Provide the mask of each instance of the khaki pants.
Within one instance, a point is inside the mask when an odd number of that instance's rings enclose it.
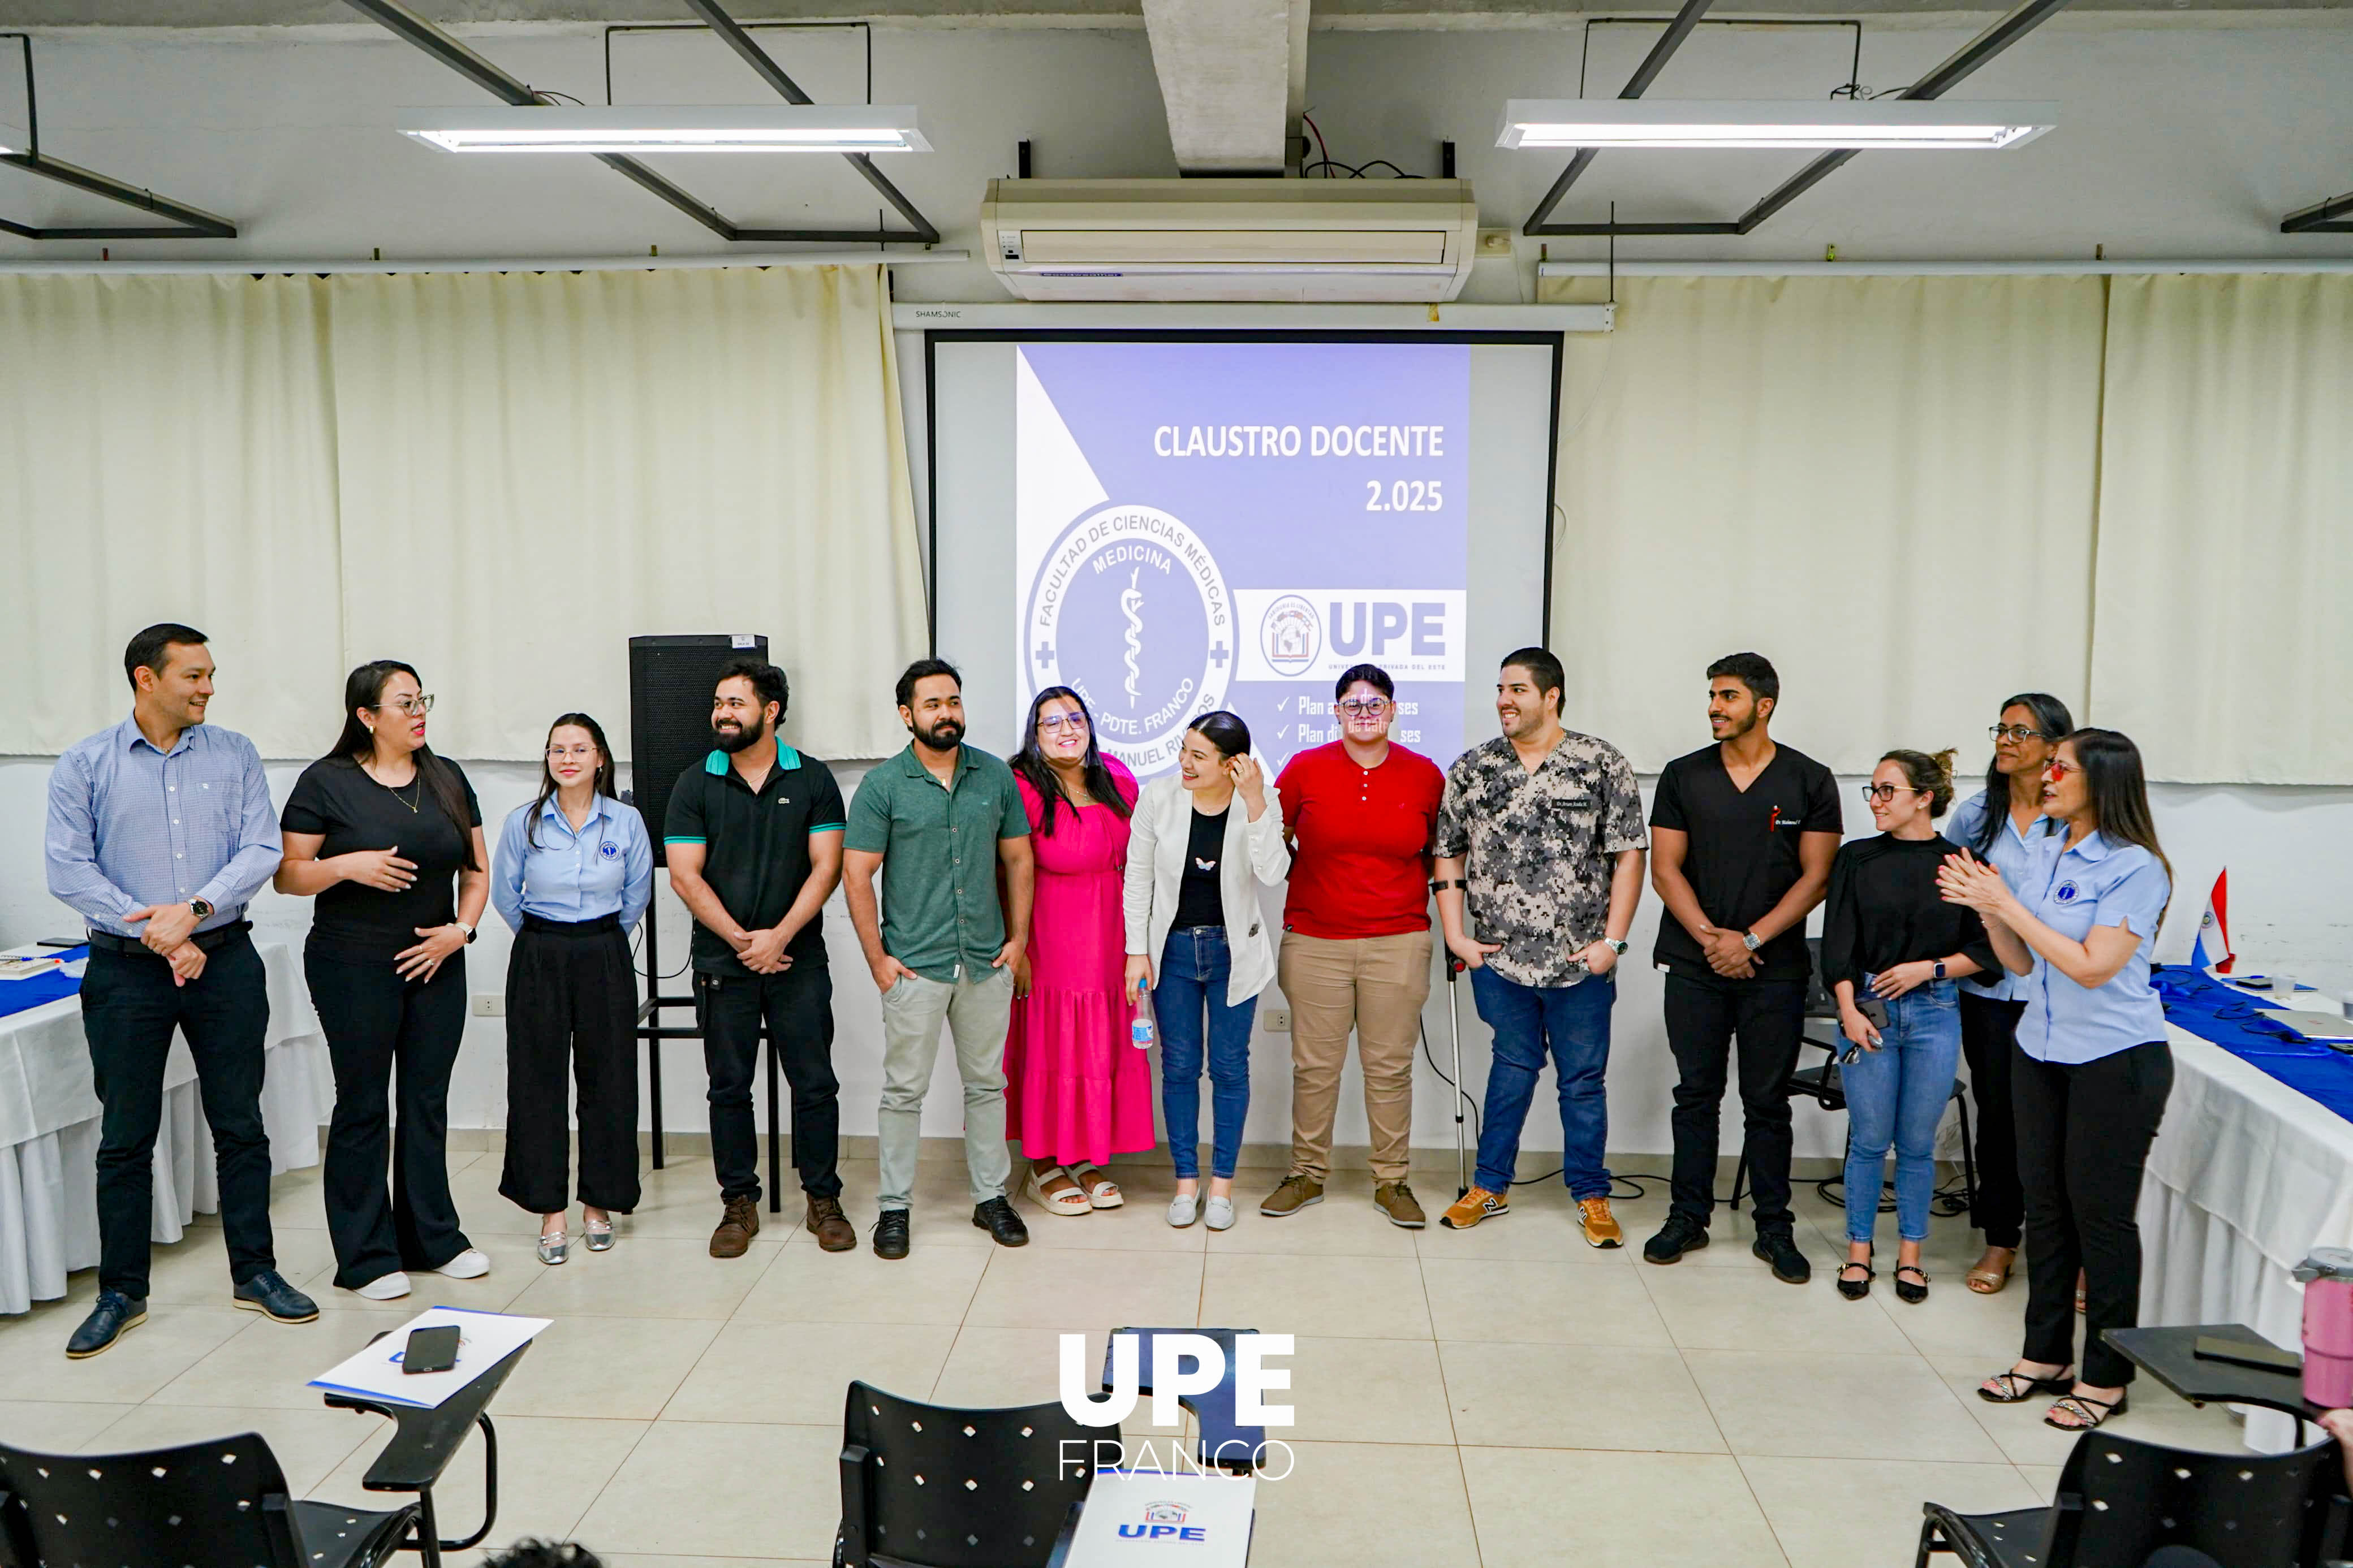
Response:
[[[966,968],[953,985],[910,973],[901,978],[882,998],[884,1036],[883,1086],[878,1115],[880,1170],[879,1208],[885,1210],[909,1208],[917,1174],[922,1109],[936,1062],[943,1021],[953,1037],[964,1099],[965,1151],[971,1194],[976,1205],[1004,1195],[1011,1162],[1006,1141],[1003,1058],[1014,983],[1011,969]]]
[[[1409,1173],[1412,1075],[1422,1007],[1430,991],[1431,935],[1427,931],[1369,938],[1328,941],[1287,931],[1279,949],[1279,984],[1292,1009],[1294,1145],[1291,1169],[1321,1184],[1328,1179],[1333,1127],[1351,1028],[1356,1033],[1370,1136],[1370,1164],[1377,1183],[1403,1182]]]

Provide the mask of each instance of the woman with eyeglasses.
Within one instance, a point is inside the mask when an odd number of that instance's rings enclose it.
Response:
[[[2010,1065],[2023,995],[2023,982],[1997,964],[1960,983],[1959,1003],[1962,1046],[1976,1106],[1975,1187],[1969,1222],[1984,1235],[1984,1252],[1964,1278],[1968,1289],[1978,1294],[1999,1293],[2010,1279],[2020,1242],[2023,1201],[2019,1184]],[[2042,832],[2043,773],[2060,738],[2073,729],[2068,708],[2055,696],[2038,692],[2015,695],[2003,703],[1989,734],[1995,747],[1983,790],[1956,806],[1945,834],[2017,886]]]
[[[1274,977],[1275,953],[1260,909],[1256,885],[1276,886],[1288,869],[1279,792],[1252,756],[1248,725],[1231,711],[1219,710],[1194,719],[1183,737],[1176,773],[1156,778],[1143,793],[1134,810],[1124,889],[1126,986],[1131,1004],[1150,988],[1161,1047],[1162,1103],[1177,1189],[1166,1217],[1180,1229],[1201,1218],[1211,1230],[1229,1229],[1236,1220],[1231,1193],[1250,1099],[1250,1047],[1257,996]],[[1201,1077],[1206,1063],[1212,1088],[1212,1159],[1206,1200],[1201,1193],[1198,1145]]]
[[[1029,1159],[1028,1194],[1050,1215],[1075,1216],[1122,1206],[1124,1196],[1103,1169],[1114,1154],[1149,1150],[1155,1142],[1149,1061],[1130,1045],[1132,1010],[1123,990],[1125,953],[1122,899],[1137,781],[1124,764],[1102,753],[1085,700],[1070,687],[1054,686],[1038,693],[1011,765],[1031,828],[1036,870],[1029,943],[1016,971],[1004,1065],[1008,1134]]]
[[[544,1265],[562,1265],[569,1256],[565,1190],[570,1157],[567,1103],[576,1076],[580,1152],[577,1184],[587,1248],[597,1253],[614,1246],[612,1215],[632,1213],[641,1194],[638,1163],[637,985],[628,937],[651,902],[653,868],[649,840],[638,809],[618,801],[614,765],[602,727],[586,713],[570,712],[554,721],[544,748],[543,779],[535,800],[511,812],[503,826],[493,864],[491,902],[517,937],[507,967],[508,1116],[501,1194],[543,1221],[536,1254]]]
[[[2063,1393],[2043,1419],[2063,1431],[2087,1431],[2124,1410],[2134,1365],[2105,1341],[2106,1331],[2137,1325],[2142,1255],[2135,1215],[2145,1166],[2174,1078],[2162,1006],[2150,981],[2151,950],[2170,896],[2171,873],[2154,828],[2138,749],[2116,731],[2083,728],[2062,739],[2044,772],[2043,809],[2061,830],[2042,838],[2017,883],[1965,853],[1950,858],[1938,876],[1945,898],[1978,910],[2003,965],[2026,981],[2011,1068],[2029,1268],[2023,1353],[2012,1367],[1980,1384],[1978,1397],[1993,1403],[2021,1403],[2042,1392]],[[2075,1373],[2073,1283],[2080,1266],[2087,1299],[2080,1373]]]
[[[1276,781],[1294,858],[1286,892],[1278,981],[1292,1010],[1293,1151],[1284,1181],[1261,1204],[1261,1214],[1282,1218],[1322,1199],[1329,1175],[1332,1136],[1350,1036],[1356,1036],[1368,1125],[1375,1204],[1395,1226],[1420,1229],[1427,1219],[1408,1184],[1413,1070],[1421,1008],[1430,990],[1430,852],[1445,780],[1433,761],[1389,739],[1397,710],[1392,678],[1377,665],[1362,664],[1344,671],[1334,686],[1338,740],[1294,754]]]
[[[409,1293],[409,1269],[469,1279],[488,1273],[490,1260],[464,1236],[449,1191],[446,1153],[448,1089],[469,1010],[464,956],[489,898],[489,867],[479,802],[462,772],[426,745],[427,716],[434,704],[409,664],[381,659],[353,669],[346,679],[343,729],[331,751],[301,774],[281,814],[284,857],[274,881],[279,892],[317,899],[304,956],[305,977],[329,1047],[337,1088],[324,1161],[323,1196],[337,1268],[332,1283],[373,1300],[396,1300]],[[397,1121],[387,1115],[396,1071]]]
[[[1885,753],[1862,792],[1880,836],[1844,844],[1832,862],[1821,952],[1823,979],[1837,1000],[1842,1034],[1851,1046],[1839,1060],[1851,1124],[1843,1182],[1850,1258],[1836,1279],[1840,1294],[1852,1300],[1867,1296],[1874,1277],[1874,1236],[1887,1155],[1894,1147],[1898,1250],[1893,1282],[1899,1300],[1914,1305],[1927,1300],[1929,1280],[1920,1263],[1935,1191],[1934,1142],[1955,1081],[1960,1049],[1957,989],[1959,978],[1994,968],[1996,958],[1976,910],[1944,900],[1936,880],[1943,863],[1957,847],[1934,827],[1953,799],[1952,752],[1898,750]]]

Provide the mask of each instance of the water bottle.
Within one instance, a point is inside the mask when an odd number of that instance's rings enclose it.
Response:
[[[2317,1247],[2292,1274],[2305,1288],[2302,1331],[2304,1355],[2303,1391],[2307,1401],[2333,1409],[2353,1405],[2353,1251]]]
[[[1149,988],[1139,987],[1131,1023],[1131,1044],[1138,1049],[1149,1049],[1155,1042],[1155,1025]]]

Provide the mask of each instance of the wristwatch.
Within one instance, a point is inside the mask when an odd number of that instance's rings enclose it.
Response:
[[[1622,957],[1628,951],[1630,945],[1628,941],[1604,938],[1605,943],[1618,955]]]
[[[464,933],[466,942],[470,944],[475,941],[477,931],[475,927],[460,921],[451,922]]]
[[[190,900],[188,906],[198,921],[209,919],[216,911],[215,905],[201,898],[196,898]]]
[[[1947,979],[1947,966],[1944,961],[1936,961],[1933,968],[1933,979],[1940,981]]]
[[[1761,941],[1753,931],[1743,932],[1742,942],[1745,949],[1753,954],[1763,945]]]

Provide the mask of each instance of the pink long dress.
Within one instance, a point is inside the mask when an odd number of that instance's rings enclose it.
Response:
[[[1040,797],[1025,778],[1018,784],[1030,823],[1037,871],[1029,945],[1031,994],[1013,1001],[1005,1058],[1008,1132],[1027,1158],[1103,1164],[1114,1153],[1151,1149],[1155,1143],[1149,1054],[1130,1044],[1131,1009],[1124,997],[1124,939],[1122,891],[1130,828],[1128,820],[1100,803],[1077,811],[1058,803],[1053,834],[1036,833],[1043,810]],[[1106,763],[1125,799],[1133,804],[1139,788],[1127,768],[1107,757]]]

